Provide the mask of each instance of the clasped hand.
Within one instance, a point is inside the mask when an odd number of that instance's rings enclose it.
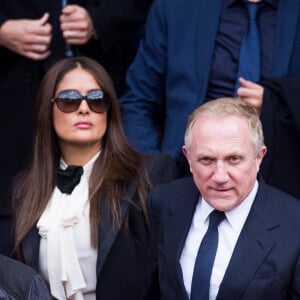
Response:
[[[52,37],[52,27],[49,21],[50,13],[45,13],[41,18],[36,20],[28,19],[20,19],[8,20],[1,25],[0,30],[0,46],[3,46],[18,54],[33,60],[38,61],[47,58],[50,54],[49,48]],[[60,18],[60,27],[67,44],[74,45],[82,45],[88,42],[92,36],[94,31],[93,23],[88,13],[84,8],[77,5],[67,5],[62,11]]]

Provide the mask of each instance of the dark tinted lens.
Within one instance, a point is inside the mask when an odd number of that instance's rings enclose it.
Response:
[[[110,103],[109,97],[108,96],[104,91],[100,90],[91,90],[93,91],[89,91],[86,97],[86,99],[91,110],[97,113],[102,113],[107,111],[109,107]]]
[[[94,112],[98,113],[102,113],[107,111],[110,105],[110,101],[107,93],[99,89],[95,89],[88,92],[86,96],[82,96],[77,90],[65,90],[60,92],[54,100],[56,103],[58,108],[63,112],[67,113],[77,111],[80,106],[82,99],[86,100],[90,109]]]
[[[81,101],[81,96],[79,92],[75,90],[66,90],[61,92],[60,92],[55,99],[58,107],[61,111],[66,112],[73,112],[77,110],[80,105]]]
[[[57,99],[56,103],[57,103],[58,108],[63,112],[72,112],[76,111],[79,107],[81,102],[81,99],[76,100],[66,99]]]

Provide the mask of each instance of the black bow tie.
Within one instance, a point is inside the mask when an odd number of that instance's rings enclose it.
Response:
[[[59,189],[62,193],[71,194],[73,190],[79,183],[81,179],[81,177],[83,173],[83,166],[79,166],[69,165],[66,170],[58,169],[57,175],[57,179],[56,184]]]

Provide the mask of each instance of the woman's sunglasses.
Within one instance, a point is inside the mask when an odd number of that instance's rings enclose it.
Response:
[[[76,90],[63,90],[54,98],[51,101],[55,103],[60,110],[65,113],[69,113],[77,111],[80,106],[83,99],[86,100],[90,110],[96,113],[102,113],[106,112],[109,108],[110,104],[110,100],[108,94],[102,90],[98,89],[90,90],[86,95],[82,95]]]

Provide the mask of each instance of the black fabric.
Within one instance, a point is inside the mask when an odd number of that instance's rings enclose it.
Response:
[[[116,91],[118,96],[123,95],[126,91],[125,77],[127,69],[134,59],[140,40],[144,35],[144,25],[149,7],[152,3],[152,0],[102,0],[98,10],[90,11],[88,12],[93,16],[94,24],[97,29],[98,41],[94,41],[100,45],[100,50],[97,54],[97,60],[106,68],[113,80]]]
[[[260,170],[266,182],[295,196],[300,199],[300,186],[299,182],[300,174],[300,106],[299,98],[300,90],[300,80],[296,79],[280,79],[274,78],[260,82],[264,87],[263,106],[261,116],[265,141],[268,151],[262,163]]]
[[[13,240],[13,222],[12,217],[8,216],[1,216],[0,214],[0,253],[7,256],[11,256],[12,254],[14,245]]]
[[[47,287],[44,281],[41,276],[37,274],[34,270],[14,260],[1,255],[0,256],[0,299],[3,300],[51,300],[50,295]]]
[[[78,166],[70,165],[64,170],[60,169],[59,168],[57,173],[56,184],[62,193],[71,194],[74,188],[80,183],[81,177],[83,173],[83,168],[82,166]]]

